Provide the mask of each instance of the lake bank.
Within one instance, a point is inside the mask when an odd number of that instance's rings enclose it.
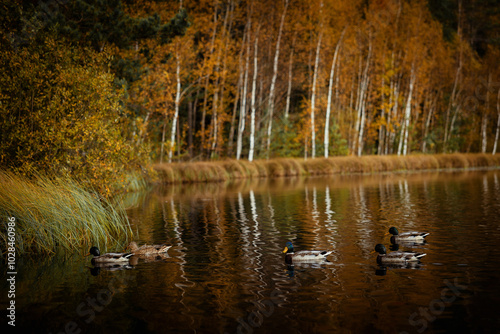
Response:
[[[468,154],[457,153],[453,154],[419,155],[398,156],[394,155],[388,156],[348,156],[325,158],[306,159],[298,158],[279,158],[267,160],[258,160],[251,162],[244,160],[225,160],[209,162],[192,162],[155,164],[153,167],[158,173],[161,183],[219,182],[247,178],[269,178],[295,176],[334,175],[343,174],[363,174],[398,171],[408,171],[481,168],[500,167],[500,154],[488,154],[472,153]]]

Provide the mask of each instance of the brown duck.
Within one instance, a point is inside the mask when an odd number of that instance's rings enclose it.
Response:
[[[140,247],[138,247],[137,243],[133,241],[132,241],[126,249],[130,249],[132,254],[137,255],[151,255],[156,254],[167,253],[168,249],[172,246],[165,245],[167,244],[155,245],[144,245]]]

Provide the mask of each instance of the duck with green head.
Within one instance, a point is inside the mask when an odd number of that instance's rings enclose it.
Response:
[[[289,241],[287,242],[283,252],[285,255],[286,260],[301,261],[318,261],[325,260],[327,256],[334,252],[331,250],[323,250],[319,251],[313,250],[304,250],[295,252],[293,244]]]
[[[422,243],[425,241],[425,237],[426,237],[431,233],[423,232],[406,232],[400,233],[396,227],[391,227],[386,235],[391,234],[392,234],[390,241],[394,244],[405,243]]]
[[[89,252],[86,256],[92,255],[94,256],[91,261],[92,264],[95,265],[95,263],[121,263],[128,262],[130,257],[134,254],[132,253],[110,253],[102,254],[101,256],[99,249],[94,246],[90,248]]]
[[[407,264],[411,262],[417,262],[427,254],[423,253],[404,252],[398,251],[387,254],[387,250],[383,244],[376,244],[374,252],[378,252],[379,254],[377,257],[377,263],[380,265],[403,265]]]

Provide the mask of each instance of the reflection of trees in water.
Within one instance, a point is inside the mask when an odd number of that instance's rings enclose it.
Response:
[[[284,179],[265,185],[258,181],[247,182],[240,188],[234,185],[223,189],[190,195],[190,189],[178,196],[169,191],[165,194],[155,193],[155,200],[162,204],[163,235],[173,243],[177,254],[171,254],[179,270],[173,284],[180,290],[178,303],[184,308],[180,314],[210,311],[220,326],[231,326],[231,319],[245,318],[276,289],[283,292],[283,297],[274,314],[282,312],[280,308],[291,310],[297,298],[309,298],[302,293],[314,290],[316,300],[334,313],[351,312],[355,315],[365,313],[384,319],[383,313],[390,305],[383,304],[380,310],[371,308],[388,295],[398,301],[404,296],[404,277],[416,275],[407,271],[416,272],[426,279],[423,283],[415,279],[416,295],[439,287],[440,281],[421,273],[431,270],[430,259],[414,267],[377,267],[375,256],[369,254],[377,242],[389,245],[389,239],[384,236],[391,224],[408,230],[410,224],[434,227],[449,222],[443,218],[451,209],[442,206],[463,207],[468,200],[463,195],[480,198],[484,204],[477,209],[485,215],[495,211],[494,198],[500,194],[497,172],[484,178],[482,174],[477,182],[468,174],[431,173],[427,175],[399,174],[336,178]],[[284,263],[281,251],[286,240],[292,240],[297,247],[332,246],[335,250],[328,265],[304,264],[289,266]],[[373,280],[378,274],[394,283],[393,291]],[[403,249],[429,247],[429,245],[400,245]],[[461,214],[461,209],[449,216],[455,219]],[[355,328],[354,324],[347,321],[346,328]],[[457,242],[465,242],[465,233]],[[292,323],[297,323],[297,319],[286,319]],[[197,298],[207,298],[202,304]],[[272,321],[273,314],[266,321]]]

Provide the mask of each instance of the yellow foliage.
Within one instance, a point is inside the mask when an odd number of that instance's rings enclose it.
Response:
[[[124,175],[130,167],[137,168],[142,162],[141,154],[129,144],[123,136],[125,120],[120,103],[120,92],[113,87],[113,76],[106,71],[108,53],[104,52],[98,54],[88,49],[78,49],[49,38],[44,45],[32,46],[17,50],[1,50],[0,55],[0,66],[3,74],[0,79],[0,125],[2,129],[0,145],[0,161],[1,165],[26,175],[31,175],[35,172],[43,172],[50,176],[69,176],[80,180],[106,194],[124,179]]]

